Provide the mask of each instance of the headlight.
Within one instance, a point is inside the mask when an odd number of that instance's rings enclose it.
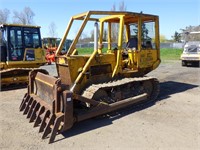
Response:
[[[200,52],[200,47],[199,48],[198,46],[197,51]]]

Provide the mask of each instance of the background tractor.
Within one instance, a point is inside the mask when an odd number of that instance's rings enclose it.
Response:
[[[29,82],[28,91],[25,95],[20,106],[20,111],[27,115],[31,122],[34,122],[34,127],[40,126],[39,132],[43,132],[42,139],[50,134],[50,138],[49,143],[53,142],[57,133],[61,133],[71,128],[74,123],[98,116],[131,105],[140,105],[155,101],[159,93],[159,83],[156,78],[144,76],[158,67],[160,63],[159,23],[159,16],[141,13],[114,11],[89,11],[84,13],[73,16],[70,20],[68,26],[64,35],[55,54],[58,77],[54,77],[43,73],[32,71],[29,76]],[[81,49],[76,46],[80,38],[82,33],[86,33],[84,29],[90,29],[94,27],[94,40],[93,38],[94,48],[92,54],[84,54],[80,55],[74,54]],[[76,35],[66,54],[61,53],[65,41],[69,33],[74,25],[79,26],[79,30]],[[112,33],[117,33],[117,38],[115,41]],[[106,33],[108,38],[104,39]],[[83,51],[87,49],[83,48]]]
[[[40,27],[38,26],[23,25],[13,24],[1,24],[0,27],[0,47],[1,59],[0,66],[1,86],[5,85],[22,83],[27,82],[28,82],[28,77],[29,71],[34,70],[32,69],[38,68],[46,63],[45,58],[45,53],[42,47],[40,32]],[[37,69],[41,71],[43,70],[41,69]]]

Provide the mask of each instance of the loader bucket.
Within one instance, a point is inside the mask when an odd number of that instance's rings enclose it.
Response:
[[[153,78],[148,77],[140,79],[136,78],[132,78],[123,80],[114,81],[107,84],[100,84],[92,85],[88,88],[85,91],[82,95],[67,90],[67,86],[62,84],[60,79],[45,74],[40,72],[31,71],[29,75],[29,80],[28,91],[25,95],[20,106],[20,111],[23,111],[23,114],[26,115],[30,122],[34,122],[34,127],[40,126],[39,132],[43,132],[42,139],[46,138],[50,134],[49,144],[53,142],[57,133],[61,133],[71,128],[75,122],[79,122],[88,119],[114,111],[134,104],[134,105],[143,104],[154,99],[157,94],[159,90],[159,82]],[[116,101],[112,103],[107,103],[103,101],[96,100],[94,96],[95,92],[98,96],[98,90],[102,96],[103,92],[102,91],[103,88],[110,89],[115,86],[120,87],[119,85],[122,85],[126,83],[130,83],[130,81],[133,83],[144,82],[148,85],[142,84],[142,86],[147,87],[151,82],[154,87],[153,90],[149,90],[149,87],[147,91],[146,91],[130,97],[128,97],[122,100]],[[150,91],[152,96],[150,98],[148,90]],[[87,107],[83,104],[89,104],[89,107]]]
[[[60,79],[44,74],[40,72],[36,72],[32,71],[29,75],[29,80],[28,91],[24,96],[24,97],[20,106],[20,111],[23,111],[23,114],[26,115],[29,120],[29,122],[34,122],[34,127],[40,126],[39,131],[39,132],[43,132],[42,138],[44,139],[46,137],[50,134],[50,138],[49,143],[53,142],[57,133],[62,132],[72,127],[74,119],[73,118],[73,107],[72,98],[71,100],[72,93],[68,91],[67,90],[63,91]]]

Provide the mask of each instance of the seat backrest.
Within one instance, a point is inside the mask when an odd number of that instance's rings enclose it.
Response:
[[[130,38],[127,43],[126,47],[129,48],[136,48],[137,50],[138,44],[138,39],[135,37],[131,38]]]
[[[151,41],[146,41],[146,48],[148,49],[152,49],[153,48],[152,45]]]

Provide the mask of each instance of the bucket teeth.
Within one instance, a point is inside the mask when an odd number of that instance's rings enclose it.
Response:
[[[31,99],[30,97],[25,106],[25,108],[23,113],[24,115],[27,114],[30,108],[30,106],[33,100],[32,96]]]
[[[48,109],[46,112],[45,110],[43,121],[42,119],[41,125],[39,131],[39,132],[43,132],[44,131],[44,127],[45,129],[47,122],[46,124],[46,119],[49,118],[50,114],[50,111]]]
[[[34,106],[35,108],[36,102],[34,99],[31,104],[27,114],[27,118],[31,118],[30,117],[33,111]]]
[[[30,96],[26,93],[24,97],[20,106],[20,111],[23,111],[25,108],[26,104],[30,98]]]
[[[52,128],[51,128],[54,123],[55,119],[55,115],[51,115],[50,119],[47,124],[44,131],[44,132],[42,136],[42,140],[43,139],[50,133],[51,133]]]
[[[54,140],[57,133],[57,132],[61,131],[62,127],[60,123],[64,121],[64,117],[63,113],[59,112],[61,113],[52,114],[51,110],[41,103],[41,100],[36,98],[37,97],[31,97],[30,95],[26,94],[25,95],[22,102],[20,106],[20,111],[23,111],[23,114],[27,114],[27,118],[30,118],[29,122],[34,122],[34,124],[33,126],[35,127],[40,125],[39,132],[43,132],[42,139],[46,138],[50,133],[50,136],[49,143],[52,143]]]
[[[64,116],[62,116],[64,115],[60,116],[57,118],[56,118],[53,129],[52,130],[49,141],[49,143],[52,143],[54,140],[56,135],[59,130],[59,128],[61,124],[62,120],[63,122]]]
[[[33,122],[36,118],[37,117],[36,113],[39,109],[40,107],[40,103],[36,103],[35,107],[34,107],[30,117],[30,121],[28,122]]]
[[[62,120],[63,122],[64,117],[65,116],[61,114],[59,115],[51,115],[51,116],[48,123],[47,122],[47,126],[45,128],[44,132],[42,136],[42,140],[43,139],[48,136],[49,133],[50,135],[49,143],[52,143],[54,140],[56,135],[60,128],[59,128],[61,125]]]
[[[34,123],[34,127],[38,126],[41,122],[42,121],[40,117],[40,116],[43,112],[44,114],[45,108],[44,106],[41,106],[38,111],[38,113],[36,119]]]

